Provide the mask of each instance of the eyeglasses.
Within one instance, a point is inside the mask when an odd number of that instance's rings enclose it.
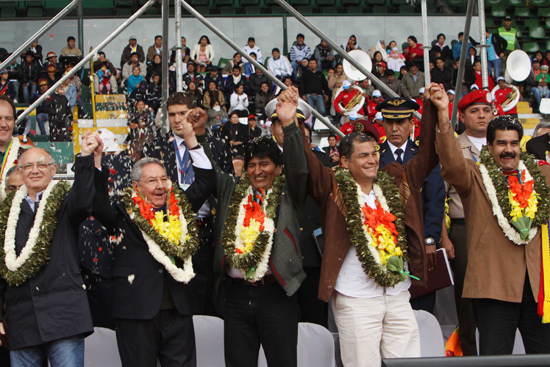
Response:
[[[45,171],[48,167],[53,165],[53,163],[26,163],[28,164],[18,166],[18,168],[24,172],[28,172],[32,171],[35,167],[40,171]]]
[[[162,177],[158,178],[150,178],[142,180],[143,184],[150,187],[156,186],[159,182],[162,186],[167,186],[169,182],[170,181],[168,177]]]

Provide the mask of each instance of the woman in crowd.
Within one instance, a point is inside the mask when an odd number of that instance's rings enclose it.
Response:
[[[422,62],[424,52],[422,48],[422,44],[418,43],[417,38],[412,35],[408,37],[407,41],[409,45],[404,51],[404,55],[407,61],[407,62],[411,63],[415,60],[419,61],[419,65],[421,66],[421,71],[423,71]]]
[[[342,44],[341,47],[343,49],[347,52],[358,49],[360,50],[361,49],[357,42],[356,36],[352,34],[349,38],[347,42],[347,43]]]
[[[147,72],[146,77],[145,79],[148,83],[152,81],[151,78],[154,73],[158,74],[160,77],[162,74],[162,59],[160,55],[156,54],[153,58],[152,62],[147,68]]]
[[[203,100],[203,107],[208,109],[214,106],[214,102],[218,102],[219,106],[221,106],[224,111],[226,111],[226,106],[225,108],[226,103],[225,98],[215,81],[211,81],[208,86],[208,90],[204,93]]]
[[[190,56],[197,66],[197,72],[204,72],[209,69],[215,56],[214,50],[207,36],[203,35],[200,39],[198,43],[194,46]]]
[[[212,107],[207,109],[206,111],[208,118],[208,126],[211,130],[214,133],[218,132],[220,127],[224,120],[228,120],[228,115],[224,108],[220,105],[219,101],[215,100]]]
[[[244,93],[244,85],[239,82],[236,87],[230,98],[230,109],[229,111],[230,115],[233,111],[237,112],[239,117],[248,117],[248,110],[247,108],[249,104],[248,97],[246,93]]]
[[[201,92],[197,87],[196,83],[194,81],[190,81],[188,85],[188,93],[194,97],[197,108],[202,106],[203,96]]]
[[[275,98],[274,94],[269,90],[269,86],[267,82],[262,82],[260,86],[260,91],[256,94],[255,101],[255,112],[256,116],[260,116],[258,120],[266,120],[265,107],[271,100]]]

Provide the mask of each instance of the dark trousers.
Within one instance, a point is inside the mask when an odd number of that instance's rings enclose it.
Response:
[[[518,303],[507,302],[491,299],[473,299],[474,312],[480,335],[480,355],[500,355],[512,353],[517,328],[521,333],[526,353],[533,354],[550,353],[550,324],[542,324],[541,319],[537,313],[537,305],[532,292],[528,276],[526,273],[522,302]]]
[[[300,312],[300,322],[304,322],[315,323],[327,327],[328,319],[328,303],[321,301],[318,297],[320,274],[320,267],[308,267],[303,269],[306,272],[307,276],[297,292],[297,296]]]
[[[212,218],[211,217],[198,221],[199,231],[199,248],[192,259],[193,264],[193,268],[196,274],[191,284],[197,297],[198,310],[194,310],[194,314],[218,316],[214,308],[214,303],[213,299],[215,279],[213,268],[214,248],[213,227]]]
[[[116,319],[116,326],[117,343],[123,367],[157,367],[157,358],[162,367],[196,367],[196,358],[194,330],[192,316],[179,314],[175,309],[161,311],[151,320],[132,320]]]
[[[451,225],[448,235],[454,245],[455,253],[455,259],[451,260],[451,264],[454,275],[454,280],[455,300],[459,325],[459,336],[463,353],[466,356],[473,356],[477,355],[476,335],[476,324],[471,301],[462,298],[465,276],[467,265],[467,235],[465,223],[463,219],[453,219]]]
[[[434,315],[434,311],[436,299],[436,292],[432,292],[414,299],[410,299],[410,303],[413,310],[423,310],[428,312]],[[430,276],[429,273],[428,276]]]
[[[225,362],[227,367],[254,367],[258,365],[258,358],[260,343],[263,347],[269,367],[297,367],[298,308],[296,296],[288,297],[284,291],[278,283],[273,283],[256,286],[248,285],[241,281],[230,279],[225,283],[226,291],[224,329]]]

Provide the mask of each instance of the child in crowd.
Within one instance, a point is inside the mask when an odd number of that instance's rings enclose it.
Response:
[[[99,93],[104,94],[110,94],[111,88],[110,81],[111,73],[109,69],[107,67],[104,63],[100,70],[98,70],[96,74],[97,74],[99,81]]]
[[[129,96],[145,78],[141,75],[140,74],[140,70],[139,66],[134,66],[132,73],[128,78],[126,82],[127,92]]]
[[[550,98],[550,91],[548,87],[548,83],[550,83],[550,75],[548,74],[549,66],[547,65],[543,65],[540,67],[542,72],[537,75],[535,80],[536,82],[542,98]]]

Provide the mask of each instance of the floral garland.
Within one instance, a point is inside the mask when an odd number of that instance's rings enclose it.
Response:
[[[254,193],[247,174],[244,173],[235,189],[230,202],[224,230],[222,234],[222,242],[225,255],[229,264],[235,268],[241,270],[245,279],[251,282],[261,280],[267,271],[275,229],[274,221],[278,211],[283,187],[285,182],[284,176],[279,176],[275,178],[272,188],[267,191],[265,200],[261,200],[261,204],[254,201]]]
[[[58,215],[65,197],[71,188],[70,184],[64,181],[52,182],[47,186],[41,200],[43,204],[38,206],[34,223],[29,234],[28,240],[18,256],[16,254],[15,234],[21,210],[21,204],[27,194],[26,186],[22,186],[15,194],[10,194],[0,206],[0,228],[6,228],[5,231],[0,231],[0,243],[5,243],[0,248],[0,273],[7,283],[13,286],[18,286],[36,275],[49,260],[52,239],[57,225]]]
[[[492,205],[493,212],[506,237],[519,246],[529,243],[535,236],[539,227],[547,222],[549,215],[550,202],[549,197],[549,190],[540,169],[534,159],[525,152],[521,152],[518,170],[522,179],[527,185],[524,190],[517,187],[517,182],[512,178],[510,186],[501,170],[496,163],[486,147],[481,150],[479,166],[483,182]],[[524,229],[523,234],[520,228]],[[527,197],[525,201],[524,193]]]
[[[1,168],[0,193],[0,199],[3,199],[5,196],[6,175],[9,169],[16,164],[19,156],[19,152],[21,145],[18,137],[13,137],[11,142],[5,154],[6,155],[3,164]]]
[[[198,228],[195,221],[195,217],[190,204],[182,190],[175,184],[168,195],[167,205],[169,213],[168,222],[164,222],[164,214],[159,212],[155,213],[150,204],[146,203],[136,190],[130,187],[124,190],[122,199],[130,217],[140,230],[154,259],[164,266],[171,276],[178,282],[188,283],[194,276],[192,257],[196,252],[199,246],[198,233]],[[183,260],[183,267],[179,268],[173,261],[173,256]]]
[[[404,271],[403,261],[407,259],[407,249],[406,232],[404,222],[404,211],[399,195],[398,187],[393,183],[393,178],[386,173],[380,171],[374,181],[373,188],[378,201],[377,209],[362,213],[363,200],[359,200],[363,194],[361,189],[347,169],[338,168],[335,170],[337,182],[347,208],[346,222],[351,242],[356,248],[358,258],[362,265],[364,272],[379,285],[385,287],[391,287],[406,279],[408,273]],[[372,214],[384,215],[382,222]],[[384,245],[392,247],[386,251]],[[392,222],[390,233],[388,237],[388,230]],[[378,229],[379,225],[386,228]],[[374,240],[373,235],[378,238]],[[380,248],[381,243],[384,250]],[[380,239],[380,234],[384,234]]]

